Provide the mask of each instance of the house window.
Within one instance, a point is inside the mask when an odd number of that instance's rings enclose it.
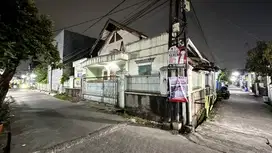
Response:
[[[123,39],[116,31],[112,36],[112,37],[109,43],[110,44]]]
[[[110,43],[110,44],[115,42],[115,34],[113,34],[113,35],[109,43]]]
[[[122,40],[122,38],[116,31],[116,41]]]
[[[140,65],[142,66],[138,66],[138,71],[139,75],[151,75],[151,71],[152,69],[151,65]]]

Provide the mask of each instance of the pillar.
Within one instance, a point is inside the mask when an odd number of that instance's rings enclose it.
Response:
[[[118,80],[117,84],[119,85],[117,85],[118,89],[118,106],[121,108],[125,108],[125,85],[126,81],[124,72],[121,72],[119,76],[118,75]]]

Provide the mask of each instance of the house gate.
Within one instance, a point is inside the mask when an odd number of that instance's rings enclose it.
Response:
[[[84,98],[85,99],[93,101],[106,103],[108,104],[117,105],[118,99],[118,78],[116,77],[87,77],[82,79],[82,94]]]

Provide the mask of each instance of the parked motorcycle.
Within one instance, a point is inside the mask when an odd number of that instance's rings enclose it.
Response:
[[[225,86],[221,87],[220,91],[220,95],[222,98],[227,100],[228,98],[229,100],[230,94],[230,93],[228,89],[228,86]]]

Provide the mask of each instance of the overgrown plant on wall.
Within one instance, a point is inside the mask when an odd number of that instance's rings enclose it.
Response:
[[[61,78],[60,82],[62,85],[67,81],[69,80],[69,75],[66,73],[64,73]]]

